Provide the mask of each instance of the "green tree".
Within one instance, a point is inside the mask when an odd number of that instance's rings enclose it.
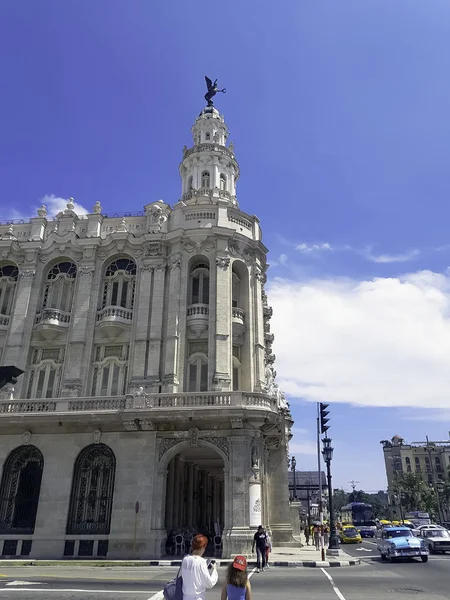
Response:
[[[406,512],[410,511],[423,510],[432,514],[436,514],[437,510],[437,502],[435,489],[425,482],[424,482],[420,474],[412,473],[397,473],[394,482],[393,491],[400,501],[403,508]]]
[[[348,497],[347,493],[343,490],[339,489],[335,489],[333,492],[333,499],[334,511],[336,514],[340,514],[342,507],[348,504]]]

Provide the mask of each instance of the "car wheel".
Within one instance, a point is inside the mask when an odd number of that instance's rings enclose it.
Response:
[[[421,556],[422,563],[423,562],[425,563],[428,562],[428,556],[424,555],[426,556]]]
[[[384,561],[386,560],[386,555],[383,553],[381,553],[381,560]]]

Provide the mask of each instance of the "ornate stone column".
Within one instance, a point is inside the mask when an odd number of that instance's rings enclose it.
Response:
[[[131,370],[131,381],[133,385],[138,385],[142,383],[146,372],[146,349],[149,331],[151,298],[153,274],[153,265],[145,260],[139,267],[139,272],[137,280],[139,282],[139,286],[134,308],[134,346],[132,351]]]
[[[174,528],[173,520],[174,493],[175,471],[175,460],[171,460],[169,464],[168,470],[166,492],[166,512],[165,525],[168,531]]]
[[[172,254],[169,261],[169,284],[167,332],[166,339],[164,381],[164,388],[167,393],[175,393],[178,389],[179,383],[177,370],[179,327],[179,318],[181,276],[181,253]]]
[[[213,384],[215,390],[220,391],[227,391],[231,389],[231,352],[232,348],[231,297],[231,282],[230,261],[229,257],[218,256],[216,259],[216,288],[215,301],[216,305],[215,358],[215,370]]]
[[[91,313],[96,311],[97,295],[93,280],[95,269],[94,263],[81,264],[77,270],[76,287],[72,305],[70,330],[68,338],[67,357],[64,363],[64,370],[61,383],[61,397],[74,397],[81,396],[85,393],[89,395],[86,389],[88,377],[88,365],[85,359],[87,346],[91,346],[93,331],[88,326],[88,320]],[[92,322],[95,327],[95,316]]]
[[[265,276],[256,264],[254,268],[253,287],[253,307],[255,318],[254,343],[255,387],[256,391],[263,391],[265,384],[265,347],[264,330],[263,307],[263,298],[262,293]]]
[[[147,378],[155,387],[154,391],[157,392],[160,381],[162,335],[165,284],[166,270],[166,263],[160,261],[154,268],[151,304],[151,313],[148,360],[147,367]]]
[[[190,528],[193,526],[193,506],[194,484],[194,474],[193,472],[194,468],[192,463],[187,463],[187,488],[186,511],[187,518],[186,516],[187,523]]]
[[[20,270],[19,279],[16,286],[14,306],[10,318],[10,327],[8,336],[6,342],[6,346],[2,360],[3,364],[7,365],[11,364],[25,370],[27,365],[28,342],[25,338],[25,332],[27,328],[30,332],[33,326],[36,313],[36,306],[31,304],[32,287],[37,283],[35,280],[36,268],[36,264],[30,264]],[[21,396],[25,398],[25,376],[22,376],[16,387],[22,390]]]

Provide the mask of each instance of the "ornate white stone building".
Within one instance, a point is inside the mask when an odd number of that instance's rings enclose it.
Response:
[[[204,108],[192,127],[194,147],[184,149],[180,168],[183,195],[172,207],[163,201],[149,203],[140,214],[106,215],[98,201],[89,215],[77,215],[71,198],[66,209],[50,220],[43,205],[31,221],[0,224],[0,363],[18,366],[25,371],[15,389],[3,389],[0,404],[0,555],[45,558],[69,556],[107,556],[111,558],[149,558],[162,556],[168,531],[208,531],[222,536],[223,556],[249,551],[255,527],[261,523],[271,528],[275,544],[291,544],[286,455],[292,422],[287,403],[274,382],[272,340],[269,324],[271,313],[264,291],[267,252],[257,217],[241,212],[236,197],[239,167],[224,119],[214,107]]]

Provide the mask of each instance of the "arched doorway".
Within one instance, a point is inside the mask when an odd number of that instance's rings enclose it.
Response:
[[[167,474],[165,513],[165,528],[168,535],[180,533],[185,537],[196,533],[203,533],[213,540],[215,536],[221,536],[224,528],[224,462],[221,456],[211,448],[203,445],[183,449],[171,459],[168,465]]]

